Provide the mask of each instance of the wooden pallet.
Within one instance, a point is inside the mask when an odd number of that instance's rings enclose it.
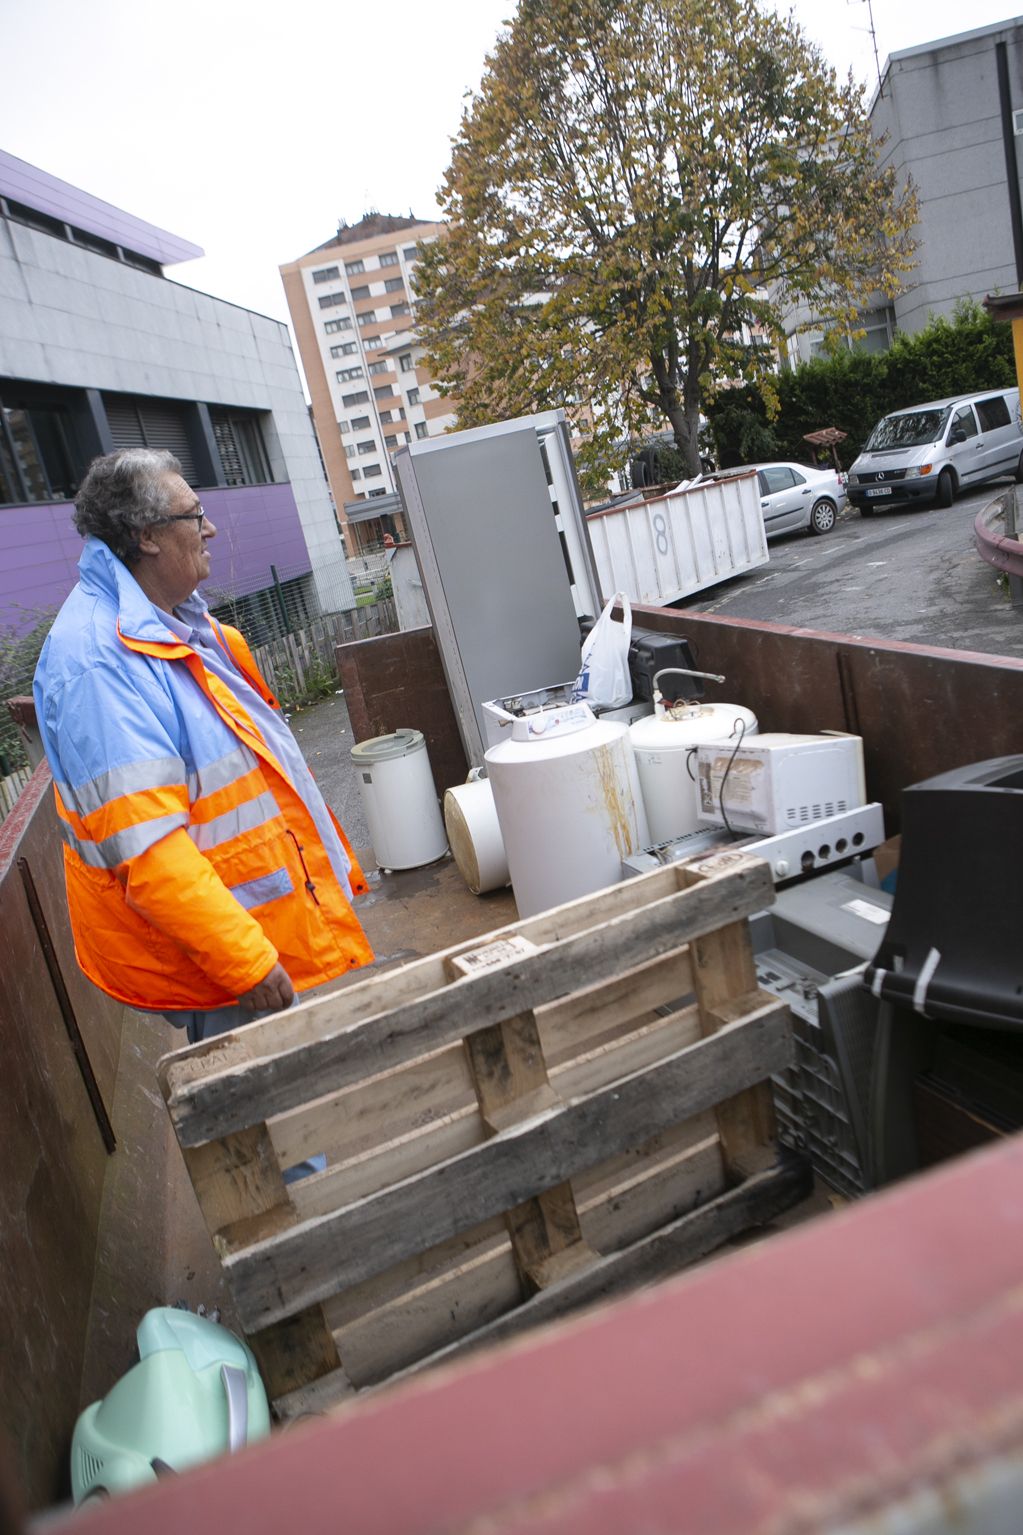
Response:
[[[798,1201],[809,1190],[808,1168],[778,1151],[768,1077],[792,1062],[791,1027],[786,1007],[757,986],[746,918],[774,901],[767,864],[738,853],[723,853],[699,863],[669,866],[183,1051],[160,1062],[161,1084],[199,1202],[222,1260],[240,1318],[282,1418],[320,1409],[359,1389],[684,1266]],[[328,1154],[328,1171],[286,1187],[281,1170],[318,1151]]]

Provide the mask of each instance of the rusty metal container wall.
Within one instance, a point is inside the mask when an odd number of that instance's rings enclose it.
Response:
[[[1023,1317],[1018,1289],[1023,1250],[1023,1147],[1016,1137],[804,1226],[753,1244],[663,1284],[418,1378],[269,1440],[252,1453],[228,1458],[99,1507],[88,1520],[94,1535],[169,1535],[223,1523],[259,1535],[297,1527],[307,1535],[335,1535],[341,1474],[346,1528],[395,1535],[487,1529],[505,1535],[578,1535],[578,1531],[715,1531],[719,1535],[776,1535],[779,1530],[911,1535],[1018,1530],[1023,1464]],[[79,1529],[68,1517],[52,1524],[53,1535]],[[396,1446],[404,1456],[404,1475],[395,1475]]]
[[[665,495],[589,515],[586,525],[604,597],[623,590],[633,602],[669,603],[766,563],[769,557],[756,475],[752,473],[716,481],[683,485]]]
[[[725,674],[724,684],[706,683],[705,701],[722,703],[737,697],[754,710],[763,729],[813,733],[831,728],[863,735],[868,797],[883,802],[887,831],[897,832],[901,788],[946,770],[989,757],[1023,752],[1023,659],[838,635],[652,606],[635,610],[635,624],[655,632],[687,636],[702,668]],[[421,630],[344,647],[343,676],[356,738],[391,729],[403,721],[425,729],[434,766],[446,740],[455,756],[458,740],[431,631]],[[423,683],[429,682],[430,722],[422,717]],[[465,776],[452,760],[445,787]],[[358,702],[373,699],[372,711]]]
[[[688,610],[681,612],[650,607],[634,614],[635,623],[658,632],[687,635],[703,668],[725,674],[725,684],[706,683],[706,701],[723,702],[738,694],[756,713],[762,730],[805,732],[839,729],[863,736],[868,797],[883,802],[887,832],[898,832],[901,790],[908,785],[970,762],[1023,752],[1023,659],[792,628],[769,622],[745,621]]]
[[[0,929],[4,937],[4,962],[0,970],[0,1144],[4,1168],[0,1216],[0,1304],[5,1342],[0,1352],[0,1425],[11,1446],[17,1448],[19,1477],[32,1506],[41,1506],[64,1494],[67,1448],[80,1398],[107,1153],[74,1054],[30,907],[23,869],[27,866],[103,1102],[111,1103],[119,1051],[122,1008],[97,992],[79,973],[74,959],[63,886],[61,846],[48,769],[40,765],[0,831]]]
[[[75,961],[64,888],[62,848],[49,768],[41,764],[0,829],[0,926],[5,962],[0,968],[0,1153],[4,1162],[0,1191],[0,1451],[8,1450],[14,1476],[30,1509],[44,1508],[69,1496],[70,1438],[79,1410],[105,1393],[135,1360],[135,1326],[147,1307],[179,1299],[218,1304],[219,1274],[162,1106],[153,1090],[156,1059],[179,1040],[175,1030],[155,1016],[139,1014],[104,995],[81,974]]]

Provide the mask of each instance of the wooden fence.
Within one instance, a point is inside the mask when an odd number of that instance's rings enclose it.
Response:
[[[33,770],[31,766],[26,766],[15,769],[12,773],[0,778],[0,822],[4,819],[13,809],[18,798],[28,782]]]
[[[299,702],[322,691],[324,680],[336,676],[335,647],[353,640],[364,639],[396,631],[399,627],[393,599],[385,599],[356,609],[325,616],[292,633],[253,648],[256,663],[274,692],[287,704]]]

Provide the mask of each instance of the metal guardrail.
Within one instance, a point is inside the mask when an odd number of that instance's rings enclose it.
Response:
[[[980,510],[975,520],[974,533],[977,551],[986,562],[1007,575],[1011,602],[1014,608],[1023,609],[1023,545],[1018,536],[1017,504],[1018,488],[1014,487]]]

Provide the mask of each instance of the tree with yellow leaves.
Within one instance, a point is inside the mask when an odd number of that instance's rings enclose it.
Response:
[[[843,85],[794,21],[766,11],[756,0],[522,0],[489,59],[479,91],[467,104],[442,191],[446,232],[425,250],[417,276],[418,328],[442,392],[457,396],[460,427],[561,405],[589,426],[582,459],[601,480],[625,434],[668,422],[691,473],[698,473],[700,408],[723,380],[767,378],[770,348],[755,339],[779,337],[784,310],[802,301],[817,318],[848,327],[873,293],[894,294],[912,262],[915,197],[880,160],[866,121],[861,90],[850,79]]]

